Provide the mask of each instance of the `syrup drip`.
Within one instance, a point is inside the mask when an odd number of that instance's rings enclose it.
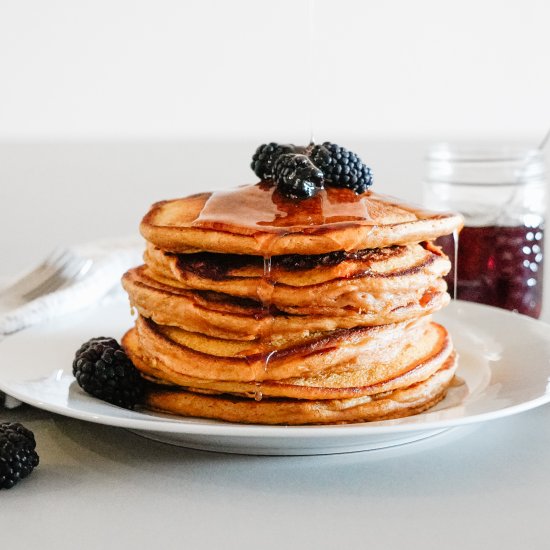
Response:
[[[459,233],[457,229],[455,229],[452,234],[453,241],[454,247],[453,278],[453,293],[452,297],[454,301],[458,298],[457,294],[458,284],[458,261],[459,239]]]
[[[275,289],[275,283],[271,277],[272,267],[272,258],[270,254],[263,257],[263,274],[257,289],[258,298],[262,304],[264,312],[264,318],[268,321],[263,324],[260,333],[260,349],[262,350],[260,364],[256,364],[255,386],[254,399],[259,402],[263,397],[261,383],[258,379],[258,374],[262,373],[262,378],[268,371],[269,367],[269,363],[275,352],[272,339],[274,318],[271,314],[272,297]],[[270,240],[271,244],[275,239]]]

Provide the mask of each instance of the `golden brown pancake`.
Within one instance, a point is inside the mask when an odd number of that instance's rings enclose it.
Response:
[[[193,261],[194,254],[176,256],[151,247],[147,249],[145,256],[150,276],[167,285],[189,289],[214,291],[239,297],[268,302],[279,310],[294,314],[323,315],[334,309],[367,312],[386,312],[421,300],[426,293],[444,290],[442,277],[450,270],[450,261],[439,251],[435,252],[417,245],[382,251],[374,251],[363,261],[344,261],[334,266],[318,266],[313,269],[298,270],[274,269],[266,278],[252,262],[241,270],[235,269],[227,271],[240,272],[240,275],[211,276],[212,269],[199,270],[188,267]],[[352,269],[352,275],[333,278],[342,264],[352,264],[339,269],[345,273]],[[216,258],[209,258],[210,263],[216,263]],[[219,255],[219,262],[223,261],[223,255]]]
[[[296,201],[283,197],[272,184],[264,183],[243,186],[229,192],[203,193],[184,198],[156,203],[142,221],[139,229],[146,240],[163,250],[171,252],[207,251],[225,253],[270,256],[290,254],[321,254],[334,251],[370,249],[431,240],[459,229],[463,222],[461,216],[449,213],[441,214],[402,204],[396,199],[370,192],[359,195],[348,189],[329,187],[310,199]]]
[[[429,314],[446,305],[449,299],[443,279],[436,279],[430,287],[396,297],[390,294],[386,302],[379,301],[376,308],[358,310],[328,307],[314,308],[321,312],[317,314],[306,314],[307,310],[313,308],[292,307],[293,314],[286,313],[272,305],[268,309],[256,300],[230,296],[226,294],[208,291],[190,290],[160,282],[152,276],[147,267],[143,266],[128,271],[124,276],[122,283],[130,298],[131,305],[144,317],[150,318],[158,324],[175,326],[194,332],[200,332],[210,336],[229,339],[254,340],[269,331],[276,336],[295,334],[306,336],[314,332],[327,331],[358,326],[369,326],[394,323]]]
[[[123,344],[125,349],[132,361],[145,377],[155,380],[158,384],[175,385],[198,391],[216,393],[228,393],[255,397],[282,397],[312,400],[329,399],[340,399],[375,394],[407,386],[426,379],[442,366],[452,353],[452,344],[441,326],[432,326],[433,347],[421,354],[419,349],[408,347],[402,355],[402,361],[385,364],[375,361],[370,364],[354,365],[344,364],[326,371],[278,380],[269,380],[269,363],[263,381],[246,382],[215,380],[182,374],[171,358],[160,356],[153,357],[141,348],[137,332],[134,328],[123,337]]]
[[[301,287],[325,283],[337,279],[351,279],[363,277],[401,277],[416,273],[435,262],[442,264],[450,268],[450,262],[440,249],[428,242],[421,244],[413,244],[402,246],[394,246],[378,249],[365,249],[351,252],[341,251],[315,255],[287,255],[271,257],[267,265],[263,257],[240,254],[224,254],[207,252],[179,254],[165,252],[147,242],[144,259],[147,265],[157,272],[193,286],[194,280],[205,280],[213,284],[220,282],[234,281],[245,284],[249,281],[256,281],[263,277],[268,277],[271,282],[295,287]]]
[[[209,395],[185,390],[160,388],[149,390],[146,399],[146,406],[154,410],[185,416],[211,418],[231,422],[269,424],[302,425],[309,424],[348,423],[383,420],[407,416],[419,413],[433,406],[443,399],[452,380],[456,367],[456,360],[453,354],[443,366],[428,378],[418,383],[391,391],[366,396],[343,399],[314,400],[265,398],[259,401],[225,394],[221,395]]]
[[[318,374],[348,371],[357,372],[356,385],[368,385],[392,378],[411,369],[411,365],[421,362],[445,349],[450,353],[448,334],[444,328],[426,319],[383,326],[339,330],[301,341],[281,342],[269,349],[253,348],[250,352],[245,349],[233,349],[233,354],[229,355],[227,340],[214,339],[191,333],[168,327],[160,327],[146,319],[138,318],[136,326],[140,349],[136,353],[157,369],[162,364],[170,372],[201,379],[240,382],[261,382],[265,380],[277,381],[292,378],[311,377]],[[238,345],[244,342],[234,341]]]

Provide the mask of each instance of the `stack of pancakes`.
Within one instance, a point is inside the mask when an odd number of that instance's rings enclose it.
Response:
[[[145,264],[124,274],[123,284],[138,315],[135,326],[123,338],[123,347],[143,376],[150,380],[146,407],[175,414],[250,423],[296,424],[358,422],[407,416],[429,408],[443,398],[456,370],[456,356],[446,329],[431,321],[431,315],[450,301],[443,278],[450,268],[449,259],[430,241],[460,228],[461,216],[427,212],[370,192],[358,196],[348,189],[329,188],[311,199],[295,202],[281,196],[272,185],[260,184],[240,187],[231,192],[207,193],[155,204],[142,221],[141,231],[146,240]]]

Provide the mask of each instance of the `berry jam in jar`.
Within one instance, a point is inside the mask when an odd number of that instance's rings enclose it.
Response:
[[[458,265],[456,298],[495,306],[525,314],[535,318],[540,317],[542,302],[543,270],[543,242],[544,232],[542,226],[534,227],[519,226],[509,227],[488,226],[482,227],[466,227],[461,231],[458,242]],[[436,241],[453,261],[454,256],[454,236],[444,236]],[[449,289],[454,287],[455,267],[453,262],[453,268],[446,278]]]
[[[545,190],[546,186],[544,160],[539,150],[504,147],[482,147],[470,148],[439,145],[431,150],[427,158],[428,167],[424,190],[425,201],[429,207],[441,210],[458,210],[465,217],[465,225],[458,238],[457,254],[455,259],[455,241],[453,235],[440,238],[437,242],[453,262],[453,268],[446,278],[452,296],[456,281],[456,298],[499,307],[538,318],[542,308],[544,226],[546,201]]]

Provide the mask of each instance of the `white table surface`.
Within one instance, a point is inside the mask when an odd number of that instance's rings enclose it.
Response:
[[[0,410],[0,420],[22,421],[35,432],[41,462],[35,473],[11,490],[0,492],[0,548],[48,549],[235,548],[245,549],[326,548],[440,549],[444,548],[547,549],[550,543],[550,406],[476,426],[455,429],[440,436],[398,448],[345,455],[310,457],[254,457],[194,451],[149,441],[124,430],[78,421],[26,406],[12,410]],[[255,144],[169,144],[0,145],[0,276],[7,277],[36,262],[54,246],[135,233],[139,220],[151,202],[208,188],[253,181],[247,165]],[[385,143],[379,144],[349,144],[375,167],[377,190],[419,201],[424,143]],[[548,291],[542,318],[550,320]]]

